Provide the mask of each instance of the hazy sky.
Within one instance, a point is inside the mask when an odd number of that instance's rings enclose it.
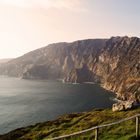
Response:
[[[16,57],[21,55],[29,51],[45,46],[50,43],[64,41],[72,41],[81,39],[92,38],[107,38],[111,36],[122,36],[126,35],[131,36],[136,36],[140,37],[140,0],[0,0],[0,58],[7,58]]]

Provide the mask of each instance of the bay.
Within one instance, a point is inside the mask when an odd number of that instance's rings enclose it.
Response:
[[[37,123],[55,119],[61,115],[66,114],[78,112],[88,111],[97,108],[110,108],[114,102],[112,99],[115,98],[115,94],[105,90],[98,85],[94,84],[71,84],[58,82],[54,81],[34,80],[27,80],[15,78],[7,77],[0,76],[0,134],[6,133],[17,128],[35,124]]]

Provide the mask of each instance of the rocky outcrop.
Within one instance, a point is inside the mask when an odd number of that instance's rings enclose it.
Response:
[[[61,43],[51,44],[46,47],[33,51],[9,62],[5,64],[0,65],[0,74],[25,78],[29,79],[30,78],[36,79],[40,78],[49,79],[62,79],[66,82],[80,82],[78,83],[87,82],[93,82],[101,84],[104,88],[112,91],[117,93],[117,98],[124,101],[128,100],[132,100],[140,103],[140,39],[136,37],[130,37],[124,36],[126,37],[113,37],[109,39],[92,39],[77,41],[70,43]]]
[[[120,111],[128,110],[133,108],[137,103],[133,101],[123,101],[113,104],[112,109],[113,112]]]

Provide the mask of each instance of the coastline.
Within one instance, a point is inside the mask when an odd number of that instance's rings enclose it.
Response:
[[[135,110],[116,112],[112,112],[112,110],[110,109],[95,109],[91,111],[87,112],[69,114],[61,116],[53,121],[49,121],[21,128],[19,128],[3,135],[0,135],[0,140],[26,140],[28,139],[33,140],[38,139],[43,140],[47,140],[54,137],[61,136],[68,134],[69,134],[90,128],[94,126],[110,123],[121,120],[125,117],[130,117],[136,114],[140,114],[140,108],[136,108]],[[110,138],[118,139],[120,138],[124,139],[127,134],[127,138],[131,138],[132,139],[135,134],[135,124],[133,120],[132,122],[128,123],[128,122],[124,124],[124,123],[119,126],[121,129],[121,134],[119,129],[115,126],[104,130],[100,130],[100,139],[107,140]],[[85,133],[84,135],[80,135],[79,138],[82,139],[86,136],[86,138],[91,139],[94,133],[92,132],[90,133]],[[114,134],[119,134],[117,135]]]

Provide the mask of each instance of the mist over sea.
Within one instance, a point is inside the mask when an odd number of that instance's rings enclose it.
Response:
[[[95,84],[69,84],[58,82],[53,81],[33,80],[25,80],[16,78],[6,77],[0,76],[0,134],[5,133],[14,129],[38,123],[38,122],[42,122],[55,119],[59,116],[65,114],[77,112],[87,111],[91,110],[95,108],[106,108],[111,107],[114,102],[112,99],[115,95]]]

